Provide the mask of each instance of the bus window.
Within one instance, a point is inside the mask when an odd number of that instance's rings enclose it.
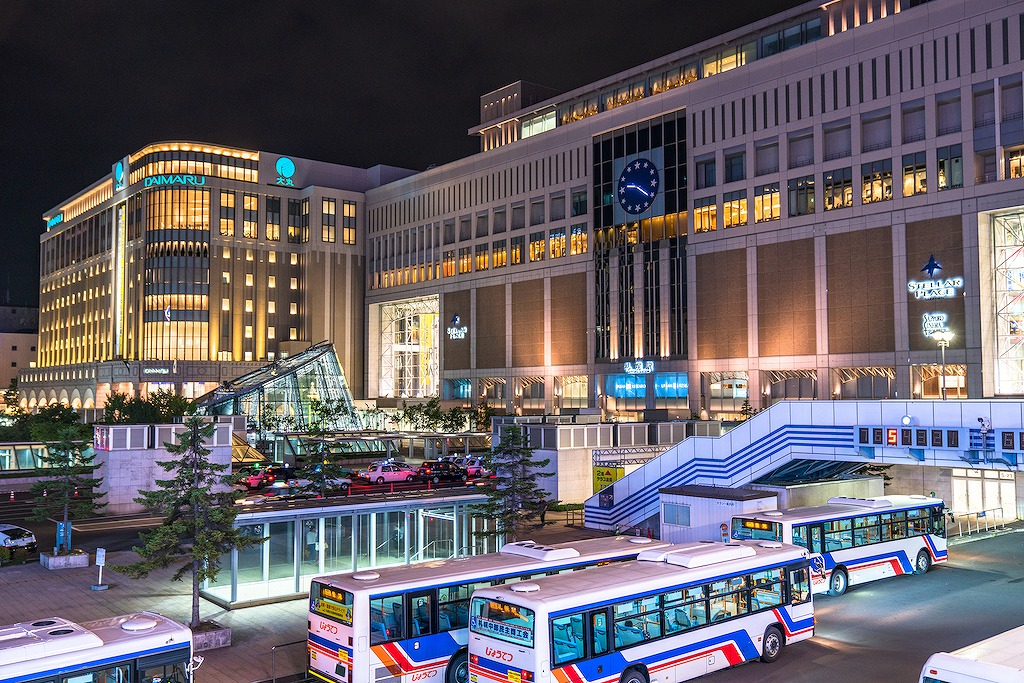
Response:
[[[130,667],[127,663],[100,670],[93,671],[88,673],[71,675],[63,679],[66,683],[129,683],[130,679]]]
[[[732,518],[731,538],[738,540],[766,540],[782,542],[782,525],[778,523],[746,518]]]
[[[928,533],[928,520],[929,514],[927,509],[922,508],[906,510],[908,519],[907,523],[908,535],[913,536],[920,536]]]
[[[845,549],[853,548],[853,541],[851,531],[851,519],[828,520],[823,523],[825,551],[830,552]]]
[[[552,657],[554,666],[560,666],[568,662],[583,658],[584,652],[582,639],[577,638],[573,629],[572,620],[577,619],[582,620],[582,614],[560,617],[552,619]]]
[[[188,679],[183,662],[173,664],[159,665],[143,668],[140,673],[141,679],[141,683],[187,683]]]
[[[432,591],[410,594],[409,599],[412,611],[411,610],[410,632],[411,636],[426,635],[433,632],[431,618],[433,598]]]
[[[501,601],[481,598],[471,600],[471,608],[470,631],[507,642],[532,648],[534,644],[534,630],[535,614],[533,610],[524,607],[508,604]]]
[[[853,522],[854,529],[853,538],[855,546],[862,546],[874,544],[880,541],[879,515],[866,515],[855,518]]]
[[[391,640],[404,638],[405,626],[403,604],[403,595],[372,599],[370,603],[371,625],[370,640],[371,644]]]
[[[592,643],[591,651],[596,655],[602,654],[608,651],[607,614],[604,611],[591,613]]]
[[[931,524],[930,533],[944,538],[946,535],[946,531],[945,520],[942,507],[940,506],[930,508],[931,514],[930,518]]]
[[[782,604],[783,572],[781,568],[774,568],[751,574],[750,579],[751,584],[750,597],[750,610],[755,611],[778,606]]]
[[[805,603],[809,601],[811,595],[809,574],[809,570],[806,566],[801,568],[789,570],[789,578],[791,599],[790,602],[794,605]]]
[[[734,577],[727,580],[717,581],[710,584],[709,605],[712,622],[734,617],[746,611],[745,595],[746,591],[746,577]]]

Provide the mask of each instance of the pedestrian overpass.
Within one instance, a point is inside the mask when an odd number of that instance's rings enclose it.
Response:
[[[584,508],[587,527],[610,529],[640,526],[659,512],[659,490],[667,487],[696,484],[738,488],[787,466],[832,462],[914,465],[929,467],[1017,470],[1024,461],[1024,400],[977,399],[949,401],[920,400],[779,402],[720,436],[691,436],[586,500]]]

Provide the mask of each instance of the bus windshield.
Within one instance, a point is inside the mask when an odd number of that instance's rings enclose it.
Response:
[[[524,607],[512,605],[501,601],[484,598],[473,598],[471,608],[470,631],[507,642],[533,648],[534,642],[534,626],[535,616],[533,610]]]
[[[733,517],[732,522],[731,538],[738,540],[766,540],[783,542],[781,523],[745,518]]]
[[[311,584],[310,601],[310,611],[317,614],[337,621],[347,626],[352,626],[353,596],[351,592],[331,587],[315,581]]]

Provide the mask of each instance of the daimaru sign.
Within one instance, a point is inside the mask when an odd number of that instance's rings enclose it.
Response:
[[[147,187],[166,185],[185,185],[202,186],[206,184],[206,176],[174,174],[176,175],[162,175],[147,177],[144,181],[144,186]]]

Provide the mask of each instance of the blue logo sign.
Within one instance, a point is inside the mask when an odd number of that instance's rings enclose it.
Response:
[[[460,340],[465,339],[468,333],[468,327],[461,324],[461,316],[457,313],[453,315],[450,325],[446,329],[449,339],[454,340]]]
[[[120,161],[116,163],[114,170],[115,189],[122,189],[124,186],[124,169],[123,162]]]
[[[294,183],[292,177],[295,171],[295,164],[289,157],[280,157],[276,164],[276,170],[279,176],[275,182],[279,185],[290,187],[294,187]]]
[[[54,216],[50,218],[47,222],[46,226],[48,229],[63,222],[63,213],[59,213]]]
[[[930,278],[934,277],[934,272],[942,270],[941,262],[937,262],[934,258],[934,255],[930,255],[929,260],[924,266],[921,270],[921,272],[926,272]]]
[[[145,187],[180,184],[181,185],[187,185],[202,186],[206,184],[206,177],[193,175],[161,175],[159,176],[147,177],[144,182]]]

